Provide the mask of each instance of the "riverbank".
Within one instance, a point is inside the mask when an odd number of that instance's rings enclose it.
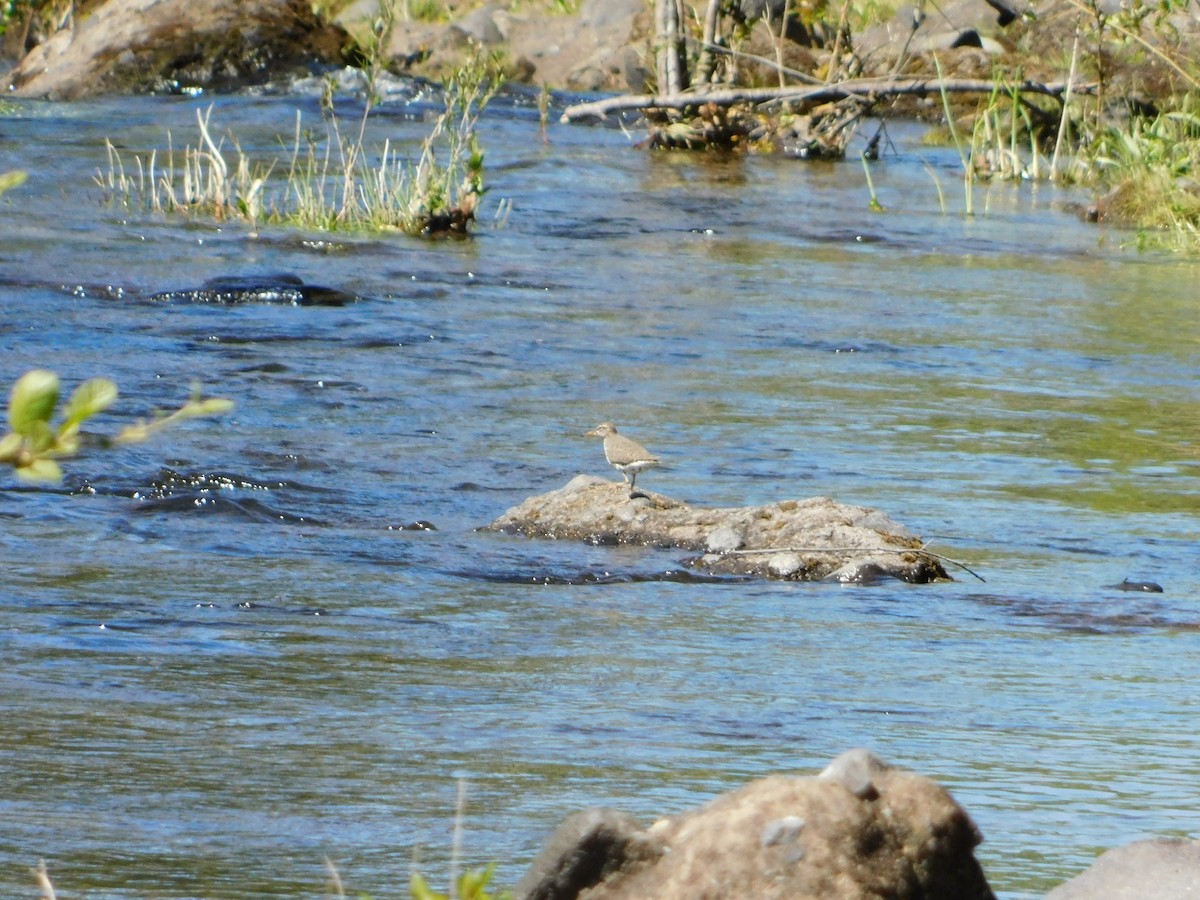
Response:
[[[746,84],[778,84],[780,77],[827,80],[837,74],[839,53],[853,53],[855,76],[938,74],[987,78],[998,70],[1018,71],[1031,80],[1049,81],[1070,75],[1074,39],[1080,78],[1101,77],[1112,99],[1144,104],[1195,87],[1200,11],[1191,4],[1135,21],[1117,14],[1097,17],[1079,0],[956,0],[927,16],[877,5],[868,19],[851,14],[836,22],[831,9],[820,19],[772,21],[770,5],[762,0],[743,0],[739,8],[753,16],[731,19],[733,31],[716,35],[724,52],[742,60],[731,76]],[[22,96],[69,96],[178,87],[225,88],[311,64],[352,62],[380,23],[380,0],[350,0],[312,4],[298,0],[157,0],[79,0],[64,11],[52,2],[35,3],[31,13],[15,12],[0,42],[0,64],[10,62],[9,89]],[[442,80],[479,46],[497,55],[510,79],[562,91],[642,92],[654,84],[656,24],[645,0],[605,0],[510,2],[458,2],[427,8],[399,2],[382,51],[394,71]],[[1087,60],[1102,58],[1106,72],[1089,71]],[[693,3],[691,16],[703,18],[704,3]]]
[[[653,19],[642,0],[513,3],[380,6],[379,0],[319,4],[320,17],[305,0],[157,0],[82,0],[63,18],[49,0],[7,23],[3,53],[21,56],[6,76],[12,95],[64,99],[116,92],[198,93],[279,84],[338,66],[361,65],[443,81],[483,52],[507,79],[557,91],[625,93],[627,97],[567,108],[566,119],[621,109],[642,113],[649,147],[733,150],[749,147],[804,158],[843,157],[862,122],[906,115],[938,124],[937,139],[957,145],[968,181],[1018,180],[1083,182],[1096,193],[1080,214],[1130,228],[1136,242],[1193,252],[1200,237],[1200,192],[1175,174],[1199,163],[1200,147],[1188,124],[1200,70],[1200,9],[1166,7],[1152,17],[1129,11],[1091,12],[1082,0],[956,0],[930,16],[875,7],[871,19],[825,9],[824,17],[773,20],[771,3],[747,0],[733,7],[693,4],[688,23],[707,9],[702,31],[684,21]],[[867,158],[878,156],[882,132],[877,129],[860,152]]]

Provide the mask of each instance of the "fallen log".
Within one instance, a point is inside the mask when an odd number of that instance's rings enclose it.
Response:
[[[991,93],[997,89],[996,81],[980,79],[942,79],[922,77],[907,79],[879,78],[854,79],[826,85],[746,88],[721,88],[659,95],[647,94],[617,96],[569,106],[563,112],[561,122],[568,123],[588,119],[602,119],[613,113],[632,110],[682,110],[710,104],[720,107],[777,102],[809,103],[814,104],[838,101],[853,97],[874,103],[895,96],[947,93]],[[1068,82],[1041,82],[1026,80],[1017,84],[1004,86],[1005,90],[1061,97],[1066,93],[1091,93],[1093,85]]]
[[[889,577],[912,583],[951,580],[940,562],[945,558],[925,550],[921,538],[880,511],[866,507],[841,504],[824,497],[784,501],[762,506],[725,508],[695,507],[654,492],[639,492],[631,499],[628,485],[581,474],[560,489],[529,498],[485,527],[490,530],[518,533],[535,538],[580,540],[598,544],[629,544],[697,551],[700,555],[683,561],[690,567],[721,575],[747,575],[786,580],[828,580],[862,583]]]

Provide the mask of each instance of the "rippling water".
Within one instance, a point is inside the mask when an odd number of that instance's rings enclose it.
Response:
[[[501,99],[484,122],[491,198],[512,198],[512,216],[465,242],[307,234],[171,219],[105,206],[92,180],[110,136],[129,153],[190,141],[199,101],[158,98],[24,106],[0,119],[0,169],[28,168],[30,181],[0,201],[0,343],[5,384],[32,365],[54,368],[70,384],[100,373],[118,381],[123,400],[97,431],[182,402],[193,379],[239,404],[227,420],[189,423],[137,448],[84,456],[58,491],[0,481],[0,555],[7,581],[0,613],[0,894],[32,894],[30,867],[43,858],[63,895],[112,898],[298,896],[323,890],[327,855],[350,890],[402,896],[412,862],[437,882],[449,868],[457,779],[470,785],[462,843],[467,864],[500,860],[497,882],[513,883],[555,823],[582,805],[611,804],[646,818],[684,809],[768,772],[812,772],[856,744],[947,784],[986,834],[978,855],[1004,898],[1034,897],[1086,866],[1098,850],[1152,834],[1195,834],[1200,611],[1196,567],[1200,342],[1195,263],[1117,251],[1120,237],[1079,223],[1066,206],[1082,198],[1044,187],[992,187],[965,217],[956,152],[922,147],[917,130],[889,126],[898,153],[872,170],[884,213],[872,213],[861,165],[645,154],[617,129],[555,126],[543,143],[531,102]],[[525,496],[560,486],[580,470],[615,477],[583,431],[610,418],[669,460],[645,485],[695,504],[755,504],[820,494],[882,508],[985,577],[926,587],[703,582],[682,577],[676,553],[541,542],[475,531]],[[216,276],[286,271],[363,297],[342,308],[155,304],[148,296]],[[218,99],[212,117],[254,153],[274,153],[300,106],[318,128],[315,100],[283,96]],[[414,145],[426,131],[427,98],[387,103],[372,133]],[[1115,590],[1124,578],[1161,582],[1161,595]]]

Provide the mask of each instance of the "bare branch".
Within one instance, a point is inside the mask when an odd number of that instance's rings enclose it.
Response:
[[[779,88],[728,88],[657,95],[625,95],[569,106],[563,113],[561,121],[567,123],[587,119],[602,119],[612,113],[631,110],[681,110],[705,105],[730,106],[744,103],[797,102],[822,103],[857,97],[872,104],[892,96],[937,94],[943,91],[950,93],[992,93],[997,86],[993,80],[973,79],[940,80],[936,78],[921,77],[908,79],[874,78],[855,79],[818,87],[802,86]],[[1071,84],[1067,82],[1039,82],[1027,80],[1014,86],[1018,91],[1060,97],[1069,90],[1073,93],[1092,93],[1095,85]]]

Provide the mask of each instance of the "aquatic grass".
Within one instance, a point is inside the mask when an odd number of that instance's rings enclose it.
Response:
[[[1028,106],[1018,87],[1006,84],[996,78],[993,90],[975,120],[969,156],[970,162],[978,177],[996,180],[1040,180],[1044,161]]]
[[[128,208],[140,206],[154,212],[167,213],[183,212],[208,216],[220,221],[241,218],[256,226],[264,211],[264,191],[274,164],[253,164],[232,136],[230,158],[226,158],[225,139],[214,140],[209,123],[212,110],[210,105],[207,110],[197,110],[196,116],[199,139],[194,147],[186,146],[178,168],[172,138],[169,132],[165,168],[159,168],[158,151],[153,149],[147,157],[134,155],[135,174],[127,173],[121,153],[110,140],[106,140],[107,170],[98,170],[94,178],[110,202],[117,202]]]
[[[927,162],[923,165],[925,170],[932,180],[938,196],[940,211],[944,217],[947,213],[947,208],[945,195],[940,181],[931,166]]]
[[[433,890],[425,877],[416,870],[414,852],[414,868],[409,879],[409,895],[412,900],[512,900],[512,893],[506,889],[493,894],[489,890],[498,863],[494,861],[481,868],[459,871],[462,849],[467,789],[465,779],[459,779],[456,797],[455,815],[452,836],[449,880],[450,886],[448,892],[443,893]],[[325,865],[329,878],[329,891],[340,900],[346,900],[345,888],[337,868],[329,858],[325,857]],[[359,892],[356,896],[361,900],[372,900],[371,895]]]
[[[1040,180],[1045,172],[1051,171],[1041,147],[1040,138],[1045,122],[1050,120],[1046,112],[1033,104],[1016,83],[999,73],[994,75],[992,89],[973,114],[969,142],[960,135],[939,62],[935,55],[934,60],[938,69],[939,85],[948,134],[959,154],[964,170],[971,180]],[[1055,115],[1052,120],[1061,133],[1064,127],[1062,115]]]
[[[1019,80],[999,71],[993,75],[991,90],[968,117],[970,133],[964,136],[961,121],[951,104],[940,62],[934,55],[946,127],[940,138],[936,129],[926,133],[926,143],[950,143],[956,148],[962,167],[966,215],[973,215],[975,210],[974,188],[980,183],[1056,180],[1087,181],[1086,167],[1081,161],[1081,149],[1066,151],[1067,137],[1072,130],[1070,99],[1074,73],[1059,107],[1047,110],[1044,98],[1021,91]],[[940,202],[945,209],[945,198],[935,177]],[[1047,158],[1047,149],[1053,141],[1052,157]]]
[[[118,148],[106,141],[107,169],[97,171],[94,179],[110,202],[157,212],[208,216],[217,220],[241,219],[255,229],[264,224],[332,231],[400,231],[411,234],[467,233],[484,193],[484,153],[477,136],[478,120],[499,86],[493,58],[477,55],[446,82],[444,107],[412,160],[388,140],[374,159],[366,147],[366,123],[374,100],[376,72],[368,71],[364,114],[354,133],[347,136],[337,116],[329,115],[323,139],[305,133],[299,112],[282,181],[272,177],[282,160],[254,161],[231,133],[217,139],[211,120],[212,107],[196,113],[198,137],[178,159],[169,133],[164,167],[158,150],[136,156],[129,171]]]
[[[862,163],[864,173],[870,196],[869,205],[869,209],[874,212],[884,212],[885,209],[879,200],[874,186],[867,155],[863,154],[860,158]]]
[[[288,173],[286,202],[268,213],[269,222],[306,227],[376,231],[395,229],[411,234],[440,232],[465,233],[484,193],[484,154],[477,137],[478,118],[499,86],[478,60],[457,72],[446,85],[446,106],[423,141],[415,162],[400,153],[390,140],[385,142],[375,162],[368,161],[362,128],[353,139],[342,135],[336,118],[330,118],[323,150],[315,141],[302,139],[299,114]]]
[[[937,71],[939,90],[947,125],[952,142],[958,152],[963,169],[964,192],[965,202],[965,214],[969,216],[974,213],[973,200],[973,192],[975,176],[974,168],[970,161],[970,157],[958,132],[955,122],[955,117],[951,106],[948,92],[945,85],[945,78],[939,57],[934,53],[933,60]]]

